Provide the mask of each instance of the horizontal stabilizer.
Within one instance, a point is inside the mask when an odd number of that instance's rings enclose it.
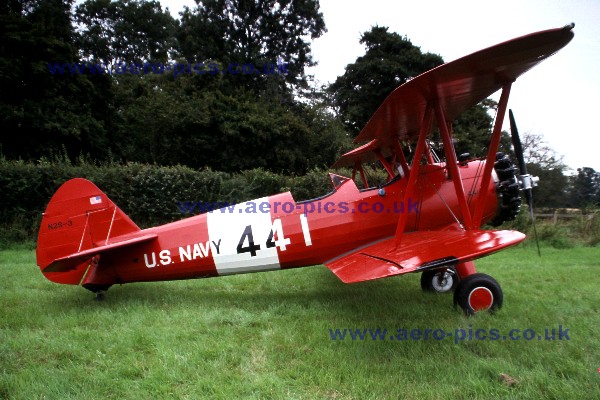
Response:
[[[43,273],[52,272],[65,272],[73,269],[83,262],[90,259],[94,256],[114,249],[127,247],[132,245],[149,241],[154,239],[159,235],[153,234],[149,234],[106,245],[96,247],[75,253],[56,259],[43,269]]]
[[[420,231],[403,234],[401,245],[397,248],[395,236],[378,242],[327,262],[324,264],[345,283],[354,283],[402,274],[447,266],[479,258],[520,242],[525,239],[525,235],[517,231],[505,230],[500,231],[486,230],[441,230],[436,231]]]

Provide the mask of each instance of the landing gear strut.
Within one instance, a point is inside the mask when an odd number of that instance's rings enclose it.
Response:
[[[477,272],[473,261],[468,261],[459,263],[453,267],[445,269],[431,270],[423,272],[421,278],[421,285],[424,290],[440,292],[447,292],[454,289],[454,305],[459,305],[466,315],[470,316],[481,311],[485,311],[494,312],[502,306],[503,300],[503,295],[501,287],[495,279],[488,275]]]

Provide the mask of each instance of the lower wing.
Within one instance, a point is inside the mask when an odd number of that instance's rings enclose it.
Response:
[[[419,231],[403,234],[401,244],[397,245],[396,237],[391,237],[382,241],[376,242],[348,253],[326,262],[325,265],[345,283],[353,283],[413,272],[421,272],[428,269],[433,269],[479,258],[523,241],[526,236],[518,231],[506,230],[438,230],[436,231]]]

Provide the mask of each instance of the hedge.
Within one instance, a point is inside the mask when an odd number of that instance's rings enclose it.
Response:
[[[28,162],[0,159],[0,240],[0,246],[4,247],[10,243],[35,240],[42,214],[49,200],[61,184],[74,177],[83,177],[93,182],[142,228],[164,223],[191,216],[181,212],[179,204],[187,201],[200,202],[239,202],[290,190],[297,200],[313,198],[329,192],[331,187],[326,171],[316,169],[302,176],[287,176],[273,173],[260,168],[231,174],[208,169],[196,170],[183,166],[167,167],[137,163],[100,165],[84,161],[73,163],[67,160]]]

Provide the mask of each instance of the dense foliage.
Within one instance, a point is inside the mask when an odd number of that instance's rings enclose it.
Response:
[[[313,0],[270,2],[249,2],[238,0],[204,1],[192,10],[187,8],[178,21],[156,1],[126,0],[88,0],[73,8],[73,0],[43,0],[36,2],[13,0],[0,7],[0,123],[3,133],[0,150],[7,157],[34,160],[66,151],[71,159],[84,155],[100,161],[133,161],[233,171],[262,167],[278,172],[303,173],[313,167],[330,165],[339,153],[349,147],[349,141],[341,123],[322,105],[298,101],[293,95],[307,88],[306,67],[314,64],[307,39],[319,37],[325,29],[318,3]],[[252,74],[249,64],[257,67]]]

